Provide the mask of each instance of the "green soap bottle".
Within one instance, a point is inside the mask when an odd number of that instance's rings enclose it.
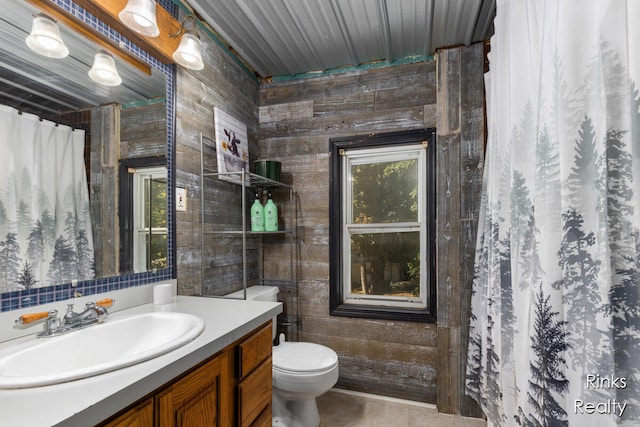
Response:
[[[272,198],[271,192],[268,195],[268,199],[264,207],[265,231],[269,232],[278,231],[278,211],[277,207]]]
[[[255,192],[255,199],[250,211],[251,231],[256,232],[265,232],[265,221],[264,208],[260,200],[260,196],[259,192]]]

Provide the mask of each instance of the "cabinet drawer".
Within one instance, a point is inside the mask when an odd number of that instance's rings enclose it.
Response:
[[[272,347],[272,322],[270,321],[261,329],[243,342],[239,344],[239,376],[241,380],[250,373],[271,355]]]
[[[266,410],[271,407],[272,391],[272,365],[270,357],[262,364],[255,371],[239,384],[238,389],[238,401],[239,411],[238,418],[241,427],[256,425],[253,423],[265,418]],[[269,410],[269,420],[271,415]]]

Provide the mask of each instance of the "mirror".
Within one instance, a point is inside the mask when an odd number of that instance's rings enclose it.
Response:
[[[31,30],[33,16],[40,11],[26,2],[11,0],[0,0],[0,104],[18,110],[21,116],[32,116],[41,121],[71,127],[84,133],[84,162],[89,207],[67,216],[66,229],[64,219],[57,219],[62,230],[74,229],[73,235],[78,237],[78,217],[90,213],[91,233],[86,238],[93,241],[93,258],[83,262],[93,269],[94,277],[78,268],[70,276],[58,277],[51,272],[51,267],[41,266],[42,277],[24,281],[24,274],[34,267],[27,254],[35,247],[28,238],[37,228],[46,229],[44,216],[32,216],[31,222],[21,221],[21,208],[10,212],[0,203],[0,253],[0,267],[13,263],[11,270],[0,271],[0,293],[24,290],[91,279],[100,279],[166,269],[168,265],[168,178],[166,161],[168,146],[167,115],[167,72],[150,66],[150,75],[115,56],[116,67],[122,79],[120,86],[104,86],[93,81],[88,74],[100,46],[58,23],[63,40],[69,49],[69,55],[61,59],[51,59],[31,51],[24,41]],[[14,198],[14,203],[36,199],[47,199],[47,192],[31,180],[41,172],[36,170]],[[56,197],[48,206],[47,213],[62,207],[66,210],[69,200],[81,198],[75,193]],[[59,231],[48,243],[51,252],[65,249],[66,235]],[[13,182],[22,179],[19,170],[3,179]],[[13,238],[9,234],[17,234],[19,228],[26,229],[26,236]],[[0,184],[0,202],[9,191]],[[75,264],[79,263],[81,249],[76,249]],[[64,172],[70,165],[63,163],[57,168]],[[9,251],[15,239],[20,249]],[[11,161],[5,156],[0,156],[0,163]],[[9,164],[1,164],[0,169],[9,170]],[[63,258],[56,261],[59,270]],[[75,222],[68,221],[75,215]]]

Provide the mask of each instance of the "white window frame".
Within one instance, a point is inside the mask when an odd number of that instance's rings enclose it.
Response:
[[[345,150],[341,153],[342,157],[342,210],[342,257],[343,273],[342,282],[344,304],[390,307],[414,308],[419,309],[428,307],[429,301],[427,251],[427,231],[426,205],[427,201],[426,192],[427,159],[425,146],[419,144],[411,144],[349,150]],[[420,246],[420,281],[419,285],[420,293],[419,297],[409,297],[355,294],[351,292],[351,236],[355,234],[397,233],[398,232],[419,232]],[[412,222],[368,224],[358,224],[353,222],[352,201],[352,166],[364,164],[382,163],[418,159],[418,173],[417,177],[418,193],[418,211],[416,221]]]
[[[137,168],[133,174],[133,225],[134,229],[133,236],[134,251],[133,252],[133,266],[136,273],[149,271],[147,264],[147,248],[145,236],[149,234],[162,234],[167,235],[168,231],[168,227],[153,227],[150,229],[145,224],[145,209],[144,190],[149,181],[162,179],[167,180],[167,169],[162,165],[157,167],[143,167]]]

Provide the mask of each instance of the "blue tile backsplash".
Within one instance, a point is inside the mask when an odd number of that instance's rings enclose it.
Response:
[[[169,267],[162,270],[111,277],[81,282],[74,287],[70,284],[36,288],[0,294],[0,312],[20,309],[47,303],[66,300],[74,297],[75,293],[79,293],[84,296],[123,289],[174,278],[175,274],[175,253],[174,230],[171,226],[168,233],[168,251]],[[125,48],[155,68],[164,73],[167,82],[166,89],[167,123],[167,160],[168,176],[173,178],[174,158],[174,98],[174,66],[162,63],[103,23],[70,0],[50,0],[55,4]],[[168,224],[175,224],[174,217],[174,197],[168,197]],[[160,5],[176,16],[178,8],[169,0],[159,0]],[[174,184],[173,179],[168,179],[168,194],[174,194]]]

